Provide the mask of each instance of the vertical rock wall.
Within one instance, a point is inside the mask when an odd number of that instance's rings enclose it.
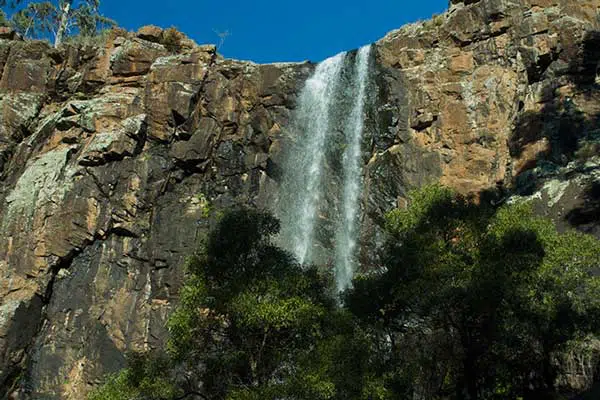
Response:
[[[0,83],[0,174],[0,276],[0,398],[13,391],[23,398],[60,398],[81,399],[103,374],[122,367],[124,351],[146,349],[164,342],[166,320],[181,281],[183,258],[194,250],[197,236],[206,230],[221,209],[235,205],[261,206],[272,185],[270,153],[276,146],[300,86],[313,68],[307,64],[258,65],[221,59],[212,47],[185,42],[180,54],[170,54],[157,37],[142,38],[115,30],[101,48],[69,46],[57,51],[40,42],[0,41],[2,76]]]

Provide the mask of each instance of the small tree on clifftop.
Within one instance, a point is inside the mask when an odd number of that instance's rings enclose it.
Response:
[[[0,0],[0,7],[14,9],[19,8],[11,16],[10,23],[17,31],[26,37],[36,37],[41,38],[54,37],[54,47],[60,46],[66,35],[72,32],[76,32],[83,36],[95,36],[102,27],[115,25],[114,21],[101,15],[99,11],[100,0],[82,0],[32,1],[16,0],[12,1]],[[0,24],[2,19],[0,16]]]

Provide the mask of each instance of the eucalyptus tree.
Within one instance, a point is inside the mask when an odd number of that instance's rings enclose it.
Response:
[[[102,27],[115,25],[114,21],[100,14],[99,8],[100,0],[58,0],[48,1],[0,0],[0,6],[7,10],[13,10],[10,22],[17,31],[26,37],[43,38],[53,38],[55,47],[59,47],[69,33],[76,33],[83,36],[95,36]]]

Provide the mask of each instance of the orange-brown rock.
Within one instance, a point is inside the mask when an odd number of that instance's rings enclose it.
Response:
[[[17,32],[12,28],[10,27],[0,26],[0,39],[14,40],[15,39],[19,36]]]
[[[257,181],[268,179],[265,172],[272,128],[285,125],[296,94],[312,67],[306,64],[259,65],[222,60],[213,46],[186,45],[180,54],[170,54],[161,44],[115,29],[104,44],[95,48],[70,46],[56,50],[41,42],[0,40],[0,191],[0,384],[0,397],[5,396],[19,370],[29,365],[27,387],[18,396],[80,399],[99,376],[118,367],[126,350],[150,348],[165,338],[164,323],[181,278],[180,263],[194,248],[198,230],[206,230],[209,222],[197,201],[200,194],[213,204],[253,204],[258,196]]]
[[[556,158],[556,154],[564,154],[564,141],[552,139],[554,127],[565,113],[560,104],[566,98],[553,93],[560,88],[571,90],[570,102],[580,110],[582,119],[595,118],[596,110],[585,101],[588,91],[576,83],[586,47],[598,46],[594,33],[598,26],[596,15],[599,3],[593,0],[575,1],[523,1],[517,2],[484,0],[454,1],[449,12],[430,21],[410,25],[389,34],[378,43],[381,63],[402,73],[408,86],[409,134],[423,150],[437,152],[445,156],[440,181],[467,193],[476,193],[499,184],[510,186],[516,176],[536,166],[541,157],[558,164],[566,162]],[[584,127],[580,125],[578,135],[586,135]],[[595,67],[599,57],[592,55]]]
[[[137,37],[152,42],[160,43],[163,37],[163,29],[159,27],[152,25],[148,25],[140,28],[137,32]]]

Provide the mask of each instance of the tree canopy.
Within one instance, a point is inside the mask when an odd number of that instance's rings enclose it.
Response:
[[[349,309],[362,320],[384,333],[383,337],[392,343],[390,358],[397,359],[399,367],[417,364],[418,368],[406,372],[413,382],[438,382],[430,389],[429,398],[516,398],[555,390],[556,367],[551,364],[553,355],[570,341],[599,331],[599,279],[592,274],[600,265],[600,244],[592,237],[576,232],[558,233],[551,221],[535,216],[527,204],[510,205],[496,210],[479,205],[442,187],[432,186],[411,194],[409,209],[392,211],[387,218],[390,237],[384,271],[356,278],[354,288],[345,298]]]
[[[0,7],[3,7],[0,23],[1,25],[3,15],[7,25],[11,26],[23,36],[33,38],[52,38],[57,48],[68,34],[75,34],[88,37],[97,35],[99,31],[106,27],[115,25],[114,21],[100,14],[99,10],[100,0],[70,0],[36,1],[16,0],[12,1],[0,0]],[[6,20],[6,11],[12,11],[10,19]]]
[[[199,374],[207,391],[217,398],[266,398],[267,394],[285,391],[291,368],[296,357],[308,349],[321,332],[325,316],[335,305],[328,293],[328,280],[317,272],[314,268],[304,271],[291,255],[272,244],[271,237],[279,232],[279,222],[268,214],[251,211],[235,211],[224,216],[215,230],[210,234],[202,251],[192,257],[188,263],[190,278],[181,293],[181,305],[173,315],[168,325],[171,336],[168,348],[175,358],[184,362],[190,367],[202,366]]]
[[[186,263],[188,277],[179,295],[179,305],[168,322],[169,337],[165,358],[159,353],[134,356],[119,374],[108,376],[106,383],[91,394],[89,400],[122,399],[174,400],[191,396],[212,400],[295,399],[299,400],[486,399],[536,399],[558,395],[556,358],[569,346],[600,332],[600,278],[595,274],[600,265],[600,241],[575,231],[559,233],[551,221],[536,216],[526,204],[512,204],[494,210],[437,185],[411,193],[408,208],[388,213],[384,265],[354,279],[353,287],[336,300],[329,275],[317,267],[302,268],[290,254],[274,245],[273,239],[279,231],[279,221],[265,212],[244,210],[226,213]]]

